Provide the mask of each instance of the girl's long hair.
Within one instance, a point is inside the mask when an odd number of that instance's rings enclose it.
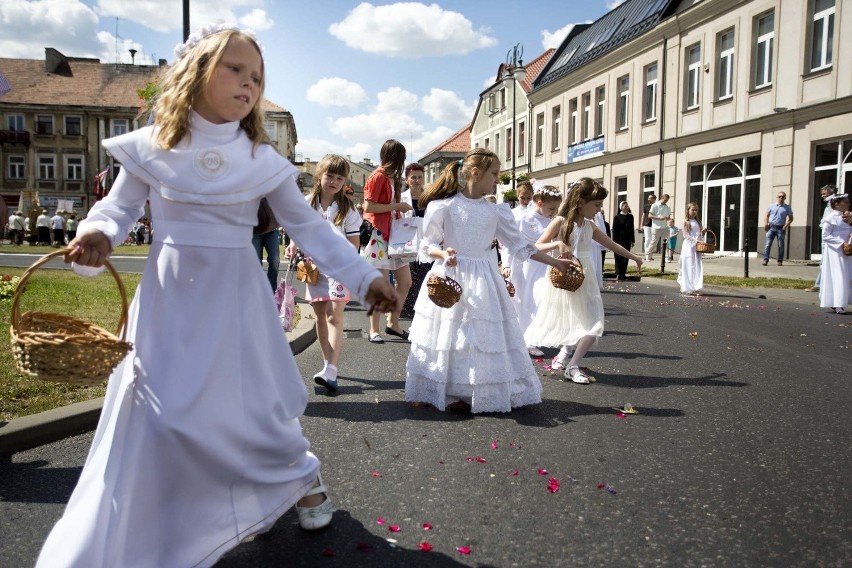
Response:
[[[560,232],[561,240],[570,247],[570,238],[575,226],[583,220],[581,207],[590,201],[603,200],[608,196],[608,190],[597,182],[590,178],[584,177],[568,186],[565,199],[556,214],[564,219]]]
[[[160,147],[167,150],[171,149],[189,133],[190,111],[195,98],[199,96],[210,82],[228,44],[234,38],[245,40],[255,47],[261,57],[262,76],[258,89],[257,101],[249,114],[240,121],[240,125],[253,143],[253,151],[261,144],[271,144],[264,128],[264,121],[261,105],[265,83],[265,68],[260,47],[252,37],[240,31],[227,29],[204,37],[170,68],[164,74],[161,87],[161,92],[154,105],[155,123],[161,127],[156,141]]]
[[[380,150],[380,156],[381,168],[384,174],[392,180],[394,189],[393,202],[399,201],[402,190],[403,171],[405,167],[406,151],[404,145],[395,139],[387,139]]]
[[[699,216],[700,211],[697,204],[695,202],[691,202],[686,205],[685,216],[685,224],[688,224],[690,220],[689,213],[689,208],[694,207],[697,213],[695,220],[699,223],[699,227],[703,229],[703,226]]]
[[[328,154],[321,159],[318,163],[315,170],[313,184],[309,196],[309,202],[312,208],[316,209],[320,202],[322,187],[322,176],[327,173],[334,175],[338,175],[348,178],[350,170],[349,162],[344,158],[338,155]],[[342,188],[335,196],[334,201],[338,206],[338,210],[334,220],[334,225],[342,225],[349,211],[353,206],[352,202],[346,195]]]
[[[454,161],[446,166],[435,183],[425,190],[418,201],[418,207],[425,208],[430,201],[448,198],[458,193],[463,183],[469,178],[471,171],[475,167],[481,172],[489,170],[494,164],[500,161],[496,153],[484,148],[474,148],[468,152],[462,160]]]

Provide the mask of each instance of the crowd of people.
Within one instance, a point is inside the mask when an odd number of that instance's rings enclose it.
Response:
[[[260,103],[265,80],[262,50],[253,35],[228,24],[206,27],[176,48],[176,60],[162,78],[152,125],[102,142],[123,166],[108,196],[95,204],[71,241],[64,260],[86,267],[100,267],[140,219],[148,202],[155,227],[146,267],[128,313],[127,337],[134,350],[112,373],[90,453],[63,515],[44,544],[36,566],[210,566],[243,539],[269,530],[281,515],[295,505],[301,528],[314,531],[332,523],[334,507],[299,421],[307,406],[307,390],[281,328],[270,287],[276,288],[278,260],[270,256],[266,275],[257,265],[268,235],[283,225],[290,240],[286,255],[314,264],[319,271],[306,279],[324,362],[312,381],[330,391],[336,390],[343,342],[342,311],[351,298],[368,308],[369,342],[378,346],[388,337],[411,343],[406,364],[405,399],[416,406],[468,412],[504,412],[541,402],[542,384],[530,359],[543,347],[560,348],[553,365],[575,384],[595,381],[582,363],[585,354],[603,336],[605,320],[599,280],[589,274],[573,292],[550,284],[550,279],[599,269],[601,260],[594,243],[641,268],[644,258],[631,252],[624,227],[634,231],[628,205],[622,204],[614,240],[594,221],[609,191],[593,179],[583,178],[563,189],[546,185],[522,186],[525,204],[513,211],[489,198],[496,190],[502,162],[492,151],[478,147],[445,167],[435,184],[423,188],[421,166],[406,163],[405,146],[393,139],[381,146],[381,163],[364,186],[363,219],[344,189],[350,166],[343,157],[331,155],[320,160],[311,192],[304,197],[296,183],[298,172],[267,140]],[[843,240],[849,199],[835,199],[823,232],[827,248]],[[671,237],[665,196],[648,208],[649,240]],[[702,234],[697,207],[690,203],[683,228],[684,247]],[[394,229],[419,224],[414,249],[398,255]],[[455,302],[435,303],[428,282],[450,282],[457,283]],[[690,271],[700,277],[700,256],[693,255]],[[405,305],[412,317],[409,330],[401,328]],[[505,278],[515,281],[514,299]],[[497,255],[508,270],[501,275]]]

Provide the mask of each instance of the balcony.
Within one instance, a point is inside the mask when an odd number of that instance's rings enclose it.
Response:
[[[31,137],[29,131],[0,130],[0,144],[11,144],[13,145],[20,144],[26,147],[29,147],[31,143]]]

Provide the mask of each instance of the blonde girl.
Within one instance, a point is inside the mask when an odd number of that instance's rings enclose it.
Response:
[[[375,170],[368,179],[364,188],[363,218],[373,225],[371,238],[361,254],[369,264],[379,269],[387,278],[392,272],[397,293],[400,297],[405,298],[411,286],[411,276],[408,259],[389,258],[387,253],[392,221],[413,209],[411,205],[401,201],[402,175],[405,164],[406,152],[405,148],[398,140],[390,139],[383,144],[380,153],[381,166]],[[387,324],[383,333],[407,340],[409,334],[402,329],[399,322],[401,308],[387,314]],[[370,316],[369,342],[378,344],[385,343],[379,328],[380,314],[374,311]]]
[[[93,445],[64,514],[47,538],[37,566],[213,566],[221,556],[250,535],[268,530],[296,502],[300,526],[310,530],[329,525],[334,510],[299,422],[307,403],[307,391],[278,321],[273,297],[250,240],[261,200],[265,197],[274,215],[307,251],[313,251],[318,267],[339,278],[368,305],[389,310],[400,301],[381,274],[367,265],[305,202],[295,181],[298,171],[269,144],[263,126],[264,66],[260,48],[253,36],[228,24],[204,28],[176,50],[177,58],[161,81],[162,93],[156,105],[155,124],[102,142],[105,148],[123,166],[108,196],[94,205],[64,258],[83,266],[101,267],[149,203],[155,230],[145,270],[128,313],[127,338],[134,348],[111,375]]]
[[[447,165],[436,183],[425,191],[419,202],[426,207],[420,253],[422,259],[431,258],[437,260],[429,273],[440,277],[447,273],[462,286],[461,299],[450,308],[440,308],[428,298],[428,285],[421,288],[415,306],[415,313],[410,330],[411,349],[406,366],[406,400],[431,405],[439,409],[468,410],[475,412],[508,412],[515,407],[538,403],[541,399],[541,385],[526,350],[516,314],[492,256],[492,242],[496,237],[515,255],[522,259],[531,257],[564,271],[569,264],[539,251],[520,235],[510,209],[485,201],[484,196],[495,191],[501,162],[493,152],[479,148],[469,151],[464,159]]]
[[[564,377],[578,384],[588,384],[592,378],[580,368],[582,360],[590,347],[604,334],[604,311],[599,287],[590,270],[593,262],[600,263],[600,257],[591,251],[591,244],[593,240],[610,251],[633,260],[640,269],[643,259],[616,243],[596,226],[593,219],[608,194],[606,188],[589,178],[583,178],[567,187],[566,197],[556,216],[538,240],[537,245],[540,250],[557,253],[560,258],[572,259],[583,266],[586,276],[578,290],[571,292],[556,288],[551,285],[541,287],[542,291],[541,298],[535,318],[524,334],[527,344],[552,347],[563,346],[552,365],[557,369],[565,368]],[[573,347],[573,356],[566,362]]]
[[[313,376],[314,382],[332,392],[337,392],[338,365],[343,345],[343,311],[350,298],[350,292],[343,283],[325,273],[321,273],[317,283],[306,285],[306,298],[311,304],[317,318],[316,325],[317,336],[323,356],[323,368]],[[344,237],[358,250],[361,221],[361,217],[350,199],[344,193],[343,188],[349,175],[349,162],[343,157],[336,155],[326,155],[317,165],[312,188],[306,199],[309,205],[330,223],[332,227]],[[294,244],[287,248],[290,256],[296,253]]]
[[[517,311],[521,330],[525,332],[534,319],[538,305],[536,290],[546,278],[548,265],[530,259],[522,260],[510,255],[509,264],[509,274],[516,291],[512,300]],[[530,210],[517,222],[520,233],[531,243],[536,243],[548,226],[556,213],[562,200],[562,193],[556,186],[545,185],[538,188],[534,193]],[[543,356],[543,352],[535,345],[526,345],[530,355],[537,357]]]
[[[683,241],[679,263],[678,283],[683,294],[700,295],[703,285],[703,267],[702,254],[696,251],[696,244],[702,240],[706,232],[700,220],[698,207],[696,203],[690,201],[687,205],[683,229]]]

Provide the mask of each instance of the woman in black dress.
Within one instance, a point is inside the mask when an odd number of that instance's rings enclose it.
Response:
[[[402,195],[402,200],[412,205],[414,215],[422,218],[426,210],[418,206],[418,201],[423,190],[425,181],[424,166],[415,162],[406,166],[404,173],[407,189]],[[414,260],[410,265],[412,284],[399,317],[413,319],[414,311],[414,306],[423,282],[432,265],[432,261],[423,263]]]
[[[631,250],[635,241],[635,230],[634,219],[627,202],[623,200],[619,206],[619,213],[614,217],[612,227],[612,239],[629,251]],[[629,259],[616,254],[615,258],[616,272],[617,280],[622,281],[626,280],[626,272]]]

